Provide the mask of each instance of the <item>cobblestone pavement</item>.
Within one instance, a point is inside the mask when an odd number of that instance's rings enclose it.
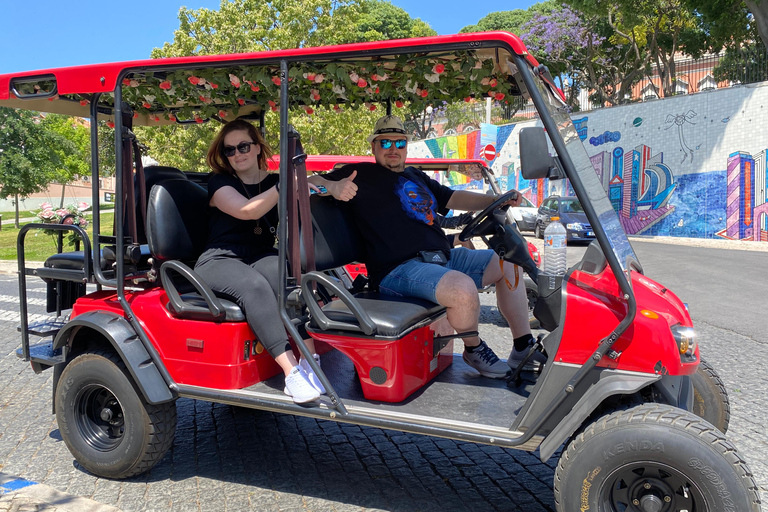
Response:
[[[178,400],[178,425],[174,446],[150,473],[120,482],[92,476],[79,467],[63,443],[51,407],[51,372],[36,375],[16,357],[18,299],[13,296],[16,276],[0,274],[0,420],[0,475],[38,482],[67,495],[117,507],[123,511],[404,511],[554,511],[552,484],[558,453],[544,465],[535,454],[481,445],[182,399]],[[703,356],[718,370],[730,393],[732,409],[730,437],[754,471],[764,502],[768,497],[768,448],[764,433],[768,424],[768,405],[765,392],[768,360],[767,340],[753,340],[704,324],[697,325]],[[495,307],[493,294],[482,294],[481,335],[503,358],[508,354],[508,328]],[[45,293],[41,282],[30,296],[40,305]],[[2,507],[13,495],[0,493],[0,512],[16,509]],[[31,312],[41,314],[41,305]]]

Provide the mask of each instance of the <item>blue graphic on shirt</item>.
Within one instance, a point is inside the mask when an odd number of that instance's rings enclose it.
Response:
[[[402,176],[398,180],[395,192],[400,199],[403,208],[407,215],[411,218],[429,225],[433,225],[435,217],[434,207],[436,200],[430,190]]]

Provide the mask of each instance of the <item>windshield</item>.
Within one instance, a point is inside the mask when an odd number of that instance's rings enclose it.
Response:
[[[540,92],[565,144],[569,155],[574,165],[579,179],[587,193],[587,199],[593,207],[602,227],[606,234],[613,251],[625,272],[629,269],[630,261],[639,262],[620,220],[609,199],[603,181],[607,184],[607,180],[601,180],[598,176],[572,122],[565,106],[558,100],[554,96],[547,86],[538,77],[534,79]],[[579,203],[579,210],[573,211],[583,211]]]
[[[561,203],[561,211],[567,213],[583,213],[583,208],[578,200],[563,200]]]

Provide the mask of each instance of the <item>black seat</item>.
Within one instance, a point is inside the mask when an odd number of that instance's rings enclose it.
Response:
[[[344,206],[333,199],[314,195],[310,199],[316,270],[322,271],[336,268],[357,261],[364,261],[365,250],[358,230],[345,211]],[[365,312],[375,326],[375,335],[385,337],[400,337],[410,330],[442,315],[446,308],[431,302],[415,298],[384,295],[377,292],[365,291],[352,296],[361,310]],[[334,325],[333,329],[360,332],[359,319],[351,308],[342,300],[335,300],[319,309]],[[322,327],[316,315],[312,315],[309,325],[310,330],[317,330]],[[312,281],[313,272],[307,275]],[[305,259],[302,253],[303,264]]]
[[[168,310],[175,316],[188,319],[235,322],[246,320],[242,311],[234,302],[216,297],[209,287],[191,268],[204,249],[207,241],[207,191],[198,184],[186,179],[174,179],[161,181],[153,187],[148,199],[147,226],[147,240],[154,267],[159,269],[162,284],[169,297]],[[195,288],[197,293],[184,290]]]

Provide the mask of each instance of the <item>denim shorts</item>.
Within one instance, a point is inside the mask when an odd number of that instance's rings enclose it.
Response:
[[[451,257],[446,265],[426,263],[417,258],[409,260],[401,264],[384,277],[379,286],[379,290],[384,294],[399,296],[412,296],[436,302],[436,288],[441,278],[451,270],[462,272],[472,278],[477,288],[482,288],[483,275],[494,254],[493,250],[472,250],[462,247],[451,249]]]

